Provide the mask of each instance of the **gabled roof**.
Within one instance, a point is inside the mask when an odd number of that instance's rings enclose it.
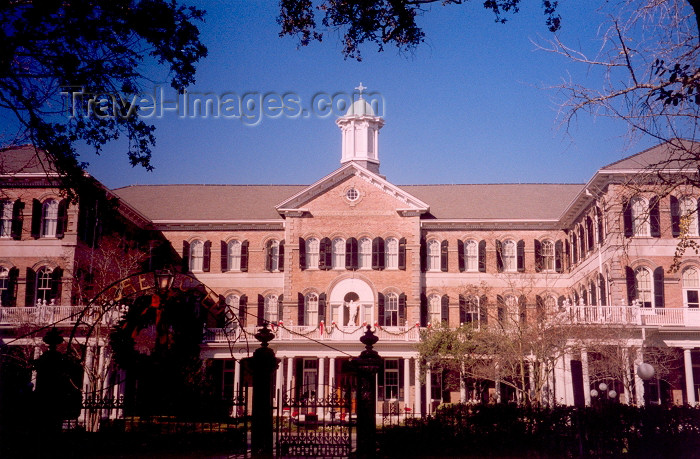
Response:
[[[653,169],[667,170],[680,169],[684,169],[697,162],[700,157],[700,144],[689,140],[679,139],[673,139],[603,167],[600,171],[646,170]]]
[[[114,193],[154,222],[165,221],[221,221],[282,219],[275,209],[277,203],[306,187],[302,185],[135,185],[113,190]]]
[[[417,212],[419,214],[427,212],[429,208],[427,204],[414,196],[389,182],[384,178],[374,173],[354,162],[350,162],[335,171],[280,203],[276,207],[280,213],[303,210],[302,206],[348,178],[352,176],[358,176],[362,178],[403,203],[399,211]]]
[[[557,220],[566,207],[582,188],[583,184],[462,184],[460,185],[415,185],[401,186],[401,188],[422,200],[430,204],[430,215],[436,219],[511,220]]]
[[[52,163],[43,151],[36,148],[30,145],[24,145],[5,148],[0,151],[0,175],[22,176],[56,174],[56,170]]]

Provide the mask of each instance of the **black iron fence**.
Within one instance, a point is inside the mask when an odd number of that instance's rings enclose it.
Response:
[[[348,385],[344,387],[326,386],[320,389],[323,396],[314,390],[293,391],[284,395],[278,394],[280,402],[275,410],[276,420],[276,456],[286,456],[301,457],[305,456],[326,457],[348,457],[353,449],[353,429],[356,424],[356,402],[354,390]]]

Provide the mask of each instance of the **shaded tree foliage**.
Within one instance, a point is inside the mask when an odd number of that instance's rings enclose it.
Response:
[[[131,165],[151,169],[151,148],[155,143],[154,128],[134,114],[138,107],[131,95],[139,93],[141,88],[152,76],[152,61],[169,70],[169,84],[178,91],[194,82],[195,64],[208,53],[206,48],[199,40],[199,31],[196,24],[203,20],[204,11],[163,0],[116,0],[105,2],[86,0],[70,1],[21,2],[0,0],[0,39],[4,45],[0,48],[0,109],[17,123],[18,129],[14,137],[1,139],[4,145],[30,144],[47,152],[60,172],[67,175],[66,189],[74,196],[82,175],[74,144],[81,141],[95,148],[97,154],[106,142],[124,137],[128,140],[127,154]],[[96,104],[94,114],[86,113],[87,100],[93,95],[105,95],[109,104]],[[72,111],[73,98],[80,109]],[[72,96],[82,92],[86,96]]]
[[[317,23],[316,13],[321,12],[321,27],[340,31],[343,35],[343,53],[345,57],[361,60],[360,45],[367,42],[376,44],[379,51],[383,51],[385,45],[392,45],[403,51],[413,49],[424,41],[425,34],[417,23],[417,17],[425,13],[426,7],[432,4],[448,5],[465,3],[467,0],[378,0],[374,1],[354,0],[326,0],[322,1],[304,0],[281,0],[278,21],[281,27],[280,36],[297,36],[300,45],[305,46],[314,41],[322,41],[323,35]],[[505,23],[507,14],[518,12],[522,0],[485,0],[482,6],[494,14],[496,22]],[[561,18],[556,12],[558,1],[543,0],[542,4],[548,29],[553,32],[560,28]]]

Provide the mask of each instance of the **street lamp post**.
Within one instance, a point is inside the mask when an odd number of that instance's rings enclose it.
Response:
[[[609,386],[605,383],[601,382],[598,387],[599,390],[593,389],[590,392],[592,399],[600,401],[601,405],[605,403],[610,403],[614,401],[618,396],[617,392],[613,389],[608,390]]]

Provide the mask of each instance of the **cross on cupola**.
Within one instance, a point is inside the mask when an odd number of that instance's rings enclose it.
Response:
[[[359,86],[353,88],[359,92],[359,98],[353,102],[345,114],[336,120],[336,124],[342,129],[342,153],[341,164],[354,162],[374,172],[379,174],[378,137],[379,131],[384,124],[384,120],[375,114],[373,107],[364,97],[364,92],[367,88],[360,82]]]
[[[362,82],[360,82],[359,86],[353,88],[359,91],[359,99],[363,100],[363,91],[368,88],[363,86]]]

